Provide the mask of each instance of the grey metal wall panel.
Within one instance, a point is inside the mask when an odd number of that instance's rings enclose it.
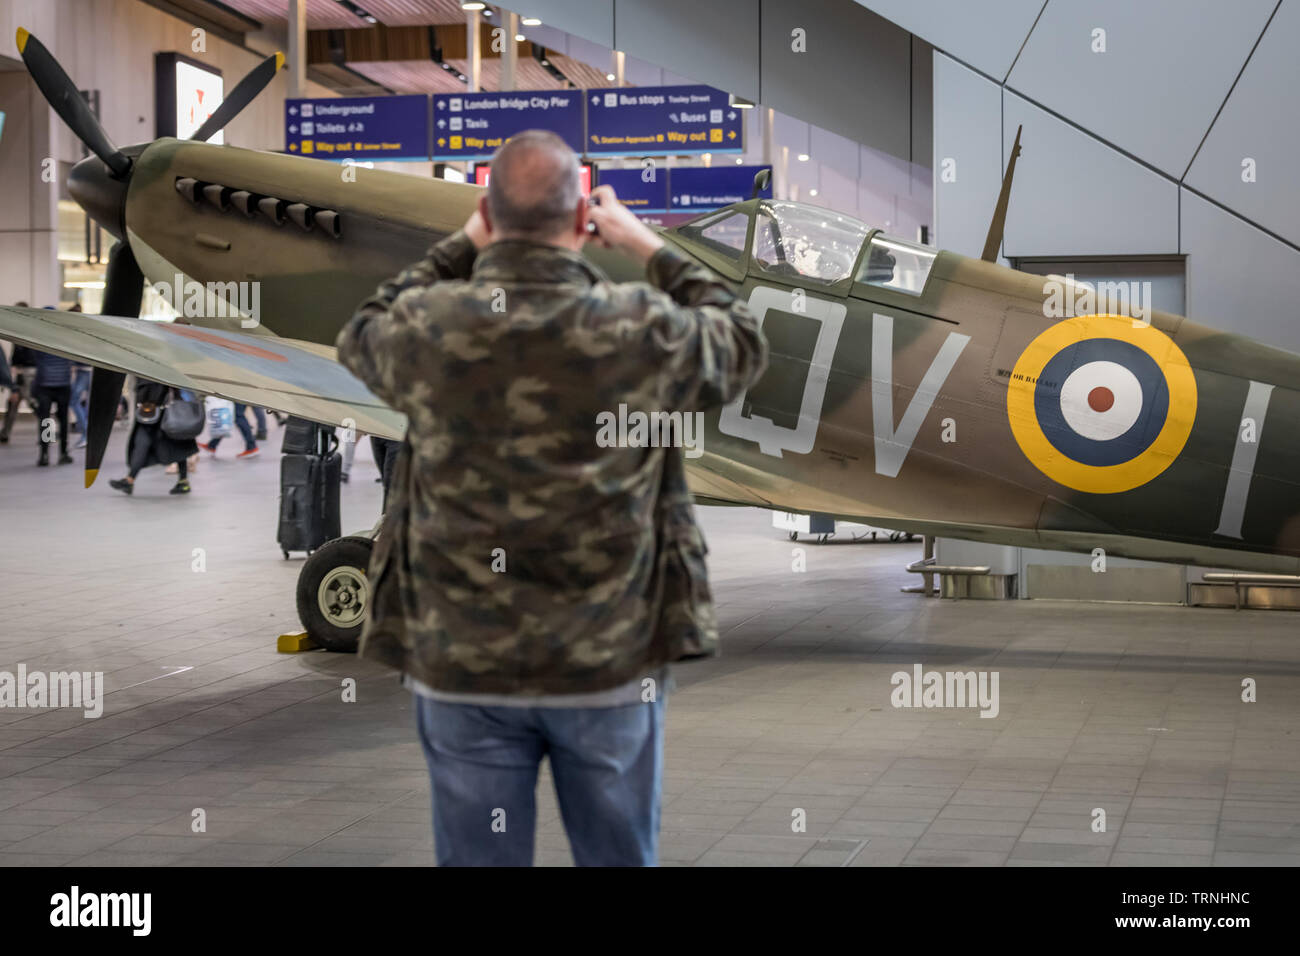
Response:
[[[632,85],[654,86],[659,85],[686,85],[697,81],[662,69],[657,65],[635,57],[627,56],[624,63],[625,75],[625,81]]]
[[[857,178],[859,172],[860,160],[859,155],[861,148],[859,144],[847,138],[815,126],[810,129],[812,149],[810,159],[824,166],[828,166],[843,174]]]
[[[816,196],[809,195],[805,197],[807,201],[834,211],[856,217],[859,215],[858,204],[858,188],[856,175],[845,175],[828,166],[821,166]]]
[[[612,48],[614,47],[614,0],[518,0],[518,2],[504,4],[501,9],[512,10],[524,16],[541,18],[543,24]]]
[[[605,72],[613,72],[613,50],[606,45],[580,37],[574,36],[569,38],[564,53],[573,58],[597,68]],[[626,61],[625,63],[625,79],[626,77]]]
[[[661,65],[668,70],[754,101],[759,101],[759,40],[760,0],[712,0],[704,4],[697,0],[616,0],[613,48]]]
[[[1184,189],[1182,197],[1181,243],[1187,258],[1187,316],[1214,327],[1250,336],[1271,345],[1300,353],[1300,313],[1295,305],[1294,280],[1300,273],[1300,253],[1220,208]]]
[[[886,226],[886,222],[892,222],[896,214],[897,206],[897,198],[895,193],[877,188],[866,182],[858,183],[857,210],[855,216],[870,226],[886,229],[892,233],[896,233],[892,226]]]
[[[1011,72],[1006,85],[1169,174],[1180,179],[1274,7],[1277,0],[1235,0],[1228,8],[1219,0],[1051,0]],[[1093,29],[1105,29],[1105,53],[1093,52]]]
[[[934,177],[935,241],[942,248],[972,256],[980,256],[1001,180],[1001,91],[997,85],[936,50],[934,57]],[[955,181],[943,181],[946,168],[952,168]]]
[[[909,33],[868,10],[839,0],[762,0],[761,95],[764,104],[907,160],[911,157],[912,100],[910,93],[911,54]],[[800,29],[807,47],[796,53],[793,33]]]
[[[1300,84],[1300,3],[1282,3],[1195,159],[1184,182],[1288,240],[1300,243],[1300,191],[1296,187],[1294,163],[1300,152],[1300,128],[1295,119],[1295,97]],[[1244,181],[1243,160],[1254,159],[1254,182]]]
[[[1043,7],[1044,0],[998,0],[994,3],[978,3],[965,0],[856,0],[862,5],[940,49],[1001,81],[1005,78],[1022,44]]]
[[[1163,254],[1178,253],[1178,185],[1009,92],[1004,95],[1004,155],[1008,155],[1018,126],[1023,123],[1022,152],[1017,164],[1006,224],[1004,251],[1007,256],[1053,256]],[[997,191],[987,201],[991,210]]]
[[[1036,275],[1073,275],[1079,280],[1097,287],[1102,283],[1121,282],[1126,283],[1139,282],[1139,288],[1147,291],[1139,304],[1177,315],[1186,315],[1186,262],[1178,257],[1166,259],[1093,259],[1072,257],[1063,259],[1035,259],[1017,262],[1017,269]]]
[[[777,110],[773,118],[773,129],[775,142],[779,145],[789,145],[792,157],[801,151],[811,153],[811,132],[809,124],[800,119]]]
[[[911,104],[911,161],[929,167],[933,152],[933,47],[913,35],[911,39],[911,57],[912,61],[911,78],[912,87]]]
[[[933,171],[926,165],[911,163],[868,147],[860,147],[859,152],[859,172],[856,177],[858,186],[858,217],[871,226],[878,227],[899,236],[915,240],[918,225],[932,226],[934,221],[933,186]]]

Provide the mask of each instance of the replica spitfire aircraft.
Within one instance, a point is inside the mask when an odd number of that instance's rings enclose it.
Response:
[[[923,533],[1001,543],[1257,570],[1300,572],[1300,455],[1290,433],[1300,422],[1300,357],[1167,314],[1049,316],[1043,279],[996,265],[1014,153],[982,261],[893,238],[849,217],[794,202],[750,200],[665,231],[664,239],[730,280],[760,317],[773,354],[766,376],[729,406],[706,417],[702,456],[687,459],[692,488],[702,502],[820,513]],[[94,364],[86,470],[89,486],[104,453],[125,373],[390,438],[401,437],[405,423],[336,362],[333,342],[361,299],[469,217],[479,187],[341,166],[330,162],[203,143],[270,80],[280,62],[274,56],[244,79],[190,142],[167,138],[123,149],[113,146],[62,69],[38,41],[20,30],[18,49],[48,101],[94,154],[75,165],[67,188],[93,219],[121,240],[110,258],[103,316],[0,307],[0,336]],[[368,538],[350,537],[328,544],[309,558],[299,579],[299,609],[311,637],[330,648],[353,647],[365,611]],[[139,320],[144,277],[199,297],[183,325]],[[615,281],[639,278],[630,261],[593,247],[588,255]],[[237,301],[242,283],[257,283],[260,321]]]

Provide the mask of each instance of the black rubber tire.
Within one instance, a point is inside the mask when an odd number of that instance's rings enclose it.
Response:
[[[372,539],[356,536],[348,536],[327,542],[308,556],[300,572],[297,585],[297,608],[302,625],[313,642],[329,651],[356,653],[362,628],[369,605],[369,589],[365,590],[362,602],[363,611],[350,626],[344,626],[331,618],[321,603],[321,586],[332,573],[349,569],[360,572],[360,580],[364,584],[372,549]]]

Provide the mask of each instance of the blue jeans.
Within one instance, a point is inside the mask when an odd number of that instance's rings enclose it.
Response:
[[[78,424],[79,432],[84,440],[88,435],[88,403],[91,384],[91,370],[87,368],[78,368],[74,374],[71,393],[71,408]]]
[[[443,702],[413,694],[417,727],[430,771],[436,860],[439,866],[532,866],[536,817],[535,792],[541,758],[548,755],[561,814],[577,866],[656,866],[660,816],[664,700],[606,708],[483,707]]]
[[[238,403],[234,403],[233,416],[234,422],[245,442],[245,450],[251,450],[257,447],[254,438],[254,433],[245,417],[245,411],[248,406]],[[209,447],[215,451],[222,439],[217,437],[208,441]]]

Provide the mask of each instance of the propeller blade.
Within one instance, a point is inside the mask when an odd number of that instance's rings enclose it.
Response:
[[[80,140],[107,165],[116,178],[122,179],[131,169],[131,159],[113,145],[76,86],[43,44],[24,29],[18,28],[16,38],[17,48],[31,76],[50,105]]]
[[[278,52],[267,58],[250,72],[235,86],[209,118],[190,137],[190,141],[206,141],[227,125],[230,121],[269,84],[284,63],[284,55]]]
[[[95,367],[92,372],[88,409],[87,428],[88,432],[85,452],[84,475],[85,488],[91,487],[95,481],[110,438],[126,375],[123,373]]]
[[[95,481],[110,438],[126,376],[120,372],[95,367],[92,373],[91,387],[88,406],[87,440],[84,468],[85,487],[89,488]],[[108,264],[102,314],[122,316],[139,316],[143,293],[143,277],[129,245],[119,242],[112,249]]]

